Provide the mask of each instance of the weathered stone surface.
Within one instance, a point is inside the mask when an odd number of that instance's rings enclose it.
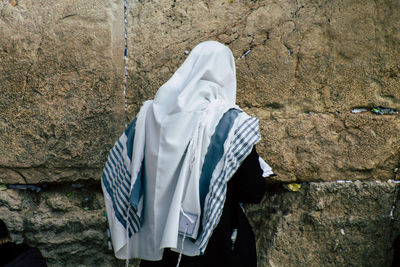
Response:
[[[400,203],[399,194],[399,186],[392,183],[360,182],[352,183],[317,183],[303,184],[299,192],[289,192],[280,185],[270,189],[266,195],[261,205],[250,206],[247,211],[255,230],[258,248],[259,266],[390,266],[392,259],[392,243],[395,237],[400,234],[400,214],[397,208]],[[390,214],[393,206],[395,207],[391,218]]]
[[[0,218],[5,221],[15,242],[25,242],[40,249],[50,266],[122,266],[122,262],[116,260],[112,252],[108,250],[108,239],[106,233],[106,219],[104,215],[105,210],[101,193],[98,186],[92,187],[88,185],[80,189],[76,189],[69,185],[64,187],[56,186],[45,187],[40,193],[28,190],[18,190],[10,189],[0,192]]]
[[[320,137],[316,131],[309,132],[303,137],[288,136],[297,128],[305,133],[308,126],[301,114],[309,113],[350,114],[351,108],[381,106],[400,109],[399,53],[400,5],[397,1],[333,1],[307,2],[286,0],[278,3],[271,1],[199,1],[184,0],[180,1],[141,1],[129,3],[128,26],[128,118],[132,119],[144,100],[152,98],[159,86],[167,80],[186,57],[184,51],[189,50],[201,41],[212,39],[228,44],[237,59],[238,103],[261,117],[264,129],[261,153],[275,166],[281,181],[300,180],[367,179],[391,179],[390,173],[397,165],[395,158],[399,153],[396,132],[399,126],[398,115],[390,117],[357,116],[359,124],[371,125],[371,130],[357,131],[357,125],[347,128],[348,117],[337,116],[312,120],[315,127],[329,126]],[[5,6],[0,18],[0,87],[2,94],[0,101],[0,183],[32,183],[74,181],[82,179],[99,179],[108,150],[121,132],[125,121],[122,85],[123,17],[122,1],[72,1],[60,3],[49,0],[47,4],[21,0]],[[388,123],[386,139],[377,131],[385,127]]]
[[[303,183],[299,192],[290,192],[279,184],[271,185],[261,205],[249,205],[246,210],[255,231],[258,250],[259,266],[389,266],[392,257],[391,246],[394,238],[400,233],[399,186],[390,182],[357,182],[342,183]],[[63,187],[57,186],[49,186],[39,193],[21,190],[8,190],[0,192],[0,218],[6,222],[15,240],[39,247],[50,266],[122,266],[122,262],[115,259],[112,253],[108,248],[103,200],[99,188],[87,185],[79,190],[68,185]],[[18,211],[11,210],[13,205],[20,207]],[[13,204],[17,198],[17,204]],[[85,201],[86,196],[89,200]]]
[[[344,110],[349,111],[352,107],[378,105],[385,105],[399,108],[398,71],[397,64],[400,54],[396,46],[400,41],[397,30],[400,26],[399,13],[400,7],[398,2],[350,1],[330,1],[316,2],[282,1],[276,3],[272,1],[235,1],[176,1],[172,3],[164,1],[142,1],[132,7],[130,21],[131,50],[130,59],[132,102],[152,97],[158,85],[165,81],[185,58],[183,50],[191,48],[201,40],[216,39],[229,45],[237,58],[251,48],[251,53],[242,60],[237,60],[238,72],[238,91],[239,103],[244,106],[277,107],[292,114],[306,111],[331,112]]]
[[[22,201],[21,196],[14,191],[11,190],[7,192],[5,191],[0,191],[0,203],[8,208],[9,210],[14,211],[18,211],[22,209]]]
[[[20,168],[0,168],[0,182],[8,184],[20,184],[29,183],[34,184],[50,182],[58,182],[58,183],[67,181],[72,182],[80,180],[98,180],[102,173],[102,168],[94,168],[86,167],[79,168],[71,167],[49,168],[40,166],[42,167]],[[103,153],[107,154],[108,150]],[[105,165],[105,161],[101,164]]]
[[[184,50],[189,50],[200,41],[211,39],[218,40],[229,45],[237,59],[238,102],[241,107],[259,110],[255,114],[262,118],[263,138],[260,151],[279,173],[277,180],[284,180],[389,179],[393,177],[393,169],[398,168],[399,148],[399,115],[388,117],[361,114],[350,116],[352,108],[382,106],[400,109],[400,75],[397,63],[400,59],[399,45],[400,39],[396,30],[400,28],[400,6],[398,2],[352,1],[325,1],[321,2],[283,1],[276,3],[272,1],[176,1],[172,3],[164,1],[142,1],[132,6],[129,19],[130,53],[129,69],[130,75],[128,93],[129,104],[128,110],[132,118],[144,99],[152,98],[159,86],[168,79],[185,58]],[[312,119],[302,116],[312,111]],[[332,115],[327,117],[318,115],[326,112]],[[334,116],[338,111],[342,116]]]
[[[266,112],[260,108],[248,111],[261,118],[260,127],[263,138],[257,147],[261,154],[271,165],[278,176],[273,178],[278,181],[291,181],[295,180],[306,181],[315,181],[322,180],[326,181],[341,180],[386,180],[394,178],[394,170],[399,164],[400,154],[400,121],[399,116],[381,116],[367,113],[355,114],[334,114],[318,113],[304,114],[291,118],[283,118],[275,116],[274,112]]]
[[[350,114],[352,108],[382,106],[400,109],[400,3],[396,1],[325,1],[219,0],[129,1],[128,30],[128,110],[124,113],[123,76],[123,0],[97,0],[43,1],[11,0],[0,9],[0,184],[51,183],[40,193],[10,190],[0,191],[0,217],[9,225],[14,240],[27,242],[40,248],[51,266],[121,266],[108,249],[102,196],[97,188],[72,189],[70,182],[99,181],[108,150],[123,130],[124,123],[133,118],[144,100],[152,98],[157,90],[174,72],[186,57],[185,52],[204,40],[217,40],[230,46],[236,59],[238,88],[237,103],[248,112],[260,118],[262,137],[258,150],[278,175],[273,181],[386,180],[395,177],[400,178],[399,164],[400,154],[400,115],[380,116],[369,113]],[[300,192],[271,191],[261,206],[252,206],[248,211],[256,230],[261,266],[386,266],[390,261],[391,242],[399,230],[399,214],[396,207],[393,220],[387,217],[397,195],[391,183],[357,183],[344,184],[326,183],[304,185]]]
[[[114,5],[120,1],[56,1],[36,2],[19,0],[15,6],[10,4],[5,6],[0,17],[0,89],[1,93],[0,104],[1,115],[0,122],[0,182],[9,183],[15,179],[14,183],[20,183],[22,178],[27,183],[34,183],[46,181],[62,181],[66,179],[96,179],[109,149],[123,128],[123,94],[120,81],[122,75],[116,65],[120,60],[114,58],[114,49],[120,44],[112,42],[115,13],[119,11]],[[86,172],[92,172],[97,169],[96,175],[81,175]],[[59,168],[62,173],[58,175]]]

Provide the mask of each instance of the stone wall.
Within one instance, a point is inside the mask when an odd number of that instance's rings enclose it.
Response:
[[[400,114],[378,115],[368,111],[375,107],[400,108],[400,4],[397,0],[379,1],[339,1],[205,0],[201,1],[181,0],[129,0],[128,29],[128,67],[127,110],[124,109],[123,76],[123,0],[92,0],[44,1],[10,0],[0,6],[0,184],[36,184],[42,191],[9,189],[0,191],[0,217],[8,223],[15,239],[39,246],[51,266],[119,266],[108,249],[103,203],[99,182],[108,151],[123,130],[124,124],[133,118],[144,100],[152,98],[157,90],[174,72],[186,57],[185,52],[203,40],[216,40],[229,45],[236,59],[238,88],[237,101],[243,109],[259,118],[262,137],[257,149],[278,175],[270,181],[270,189],[262,204],[249,207],[248,212],[256,232],[260,266],[389,266],[393,239],[399,234],[398,187],[388,179],[400,179]],[[286,189],[289,182],[303,183],[298,193]],[[354,108],[367,108],[366,112],[352,114]],[[336,183],[337,179],[356,182]]]

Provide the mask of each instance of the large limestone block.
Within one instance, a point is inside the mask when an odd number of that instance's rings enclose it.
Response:
[[[349,110],[353,107],[380,105],[399,108],[399,90],[397,62],[400,58],[398,47],[400,40],[398,34],[394,34],[399,27],[400,6],[397,1],[384,2],[364,1],[325,1],[323,2],[299,2],[298,6],[291,2],[291,8],[284,8],[286,15],[281,17],[271,29],[268,19],[258,21],[258,29],[263,27],[269,36],[265,41],[260,37],[259,44],[253,44],[254,48],[244,61],[238,64],[239,89],[246,97],[240,100],[247,106],[278,107],[287,112],[294,113],[305,111],[331,112]],[[254,40],[261,35],[261,31],[247,31],[254,34]],[[269,10],[271,5],[268,1],[263,1]],[[249,98],[245,92],[253,92],[253,97]]]
[[[330,112],[348,110],[354,107],[380,105],[400,108],[399,70],[397,66],[400,59],[399,45],[400,5],[397,1],[278,1],[229,1],[225,0],[211,1],[178,1],[171,2],[165,1],[139,1],[131,4],[129,20],[130,80],[129,86],[130,112],[135,113],[143,100],[152,97],[160,85],[167,80],[185,58],[184,50],[189,50],[200,41],[211,39],[220,41],[230,46],[237,60],[238,88],[238,101],[242,106],[257,107],[273,107],[290,114],[296,114],[306,111]]]
[[[400,234],[399,219],[399,188],[397,184],[387,182],[383,183],[369,182],[339,183],[317,183],[303,184],[299,192],[289,192],[280,185],[270,188],[261,205],[254,205],[248,208],[247,212],[255,229],[258,251],[259,266],[372,266],[390,266],[392,259],[392,245],[394,238]]]
[[[273,180],[280,181],[316,181],[321,180],[325,181],[342,180],[381,180],[394,179],[398,175],[400,163],[400,116],[386,116],[367,113],[355,114],[337,114],[317,113],[303,114],[288,118],[281,118],[273,112],[267,112],[261,109],[253,109],[248,111],[260,118],[260,128],[262,135],[262,141],[257,145],[257,149],[266,161],[270,164],[277,175]]]
[[[120,61],[115,54],[117,46],[122,56],[122,41],[115,42],[113,35],[118,34],[122,40],[122,31],[115,32],[114,25],[120,12],[120,1],[31,1],[17,0],[5,5],[0,16],[0,113],[0,183],[32,183],[97,178],[108,151],[123,128],[124,121],[123,110],[122,74]]]

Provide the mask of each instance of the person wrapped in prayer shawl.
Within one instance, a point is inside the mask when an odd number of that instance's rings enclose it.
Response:
[[[256,266],[256,252],[254,235],[241,207],[241,203],[256,203],[260,202],[266,189],[266,184],[264,178],[273,174],[270,167],[259,157],[254,146],[260,139],[257,119],[248,115],[235,104],[236,96],[236,75],[234,59],[229,48],[215,41],[207,41],[199,44],[193,49],[182,65],[166,83],[160,87],[153,100],[146,101],[135,118],[110,151],[102,177],[102,185],[115,256],[120,259],[141,258],[141,267],[150,266]]]

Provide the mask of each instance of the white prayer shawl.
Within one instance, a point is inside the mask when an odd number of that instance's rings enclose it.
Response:
[[[209,239],[218,223],[224,205],[227,183],[260,138],[258,130],[258,120],[247,115],[235,105],[236,91],[235,64],[231,51],[225,46],[217,42],[207,41],[196,46],[182,65],[165,85],[159,89],[154,100],[145,102],[137,116],[111,150],[103,173],[102,184],[113,245],[116,257],[121,259],[138,258],[149,260],[158,260],[162,258],[164,248],[170,248],[190,256],[203,254]]]

